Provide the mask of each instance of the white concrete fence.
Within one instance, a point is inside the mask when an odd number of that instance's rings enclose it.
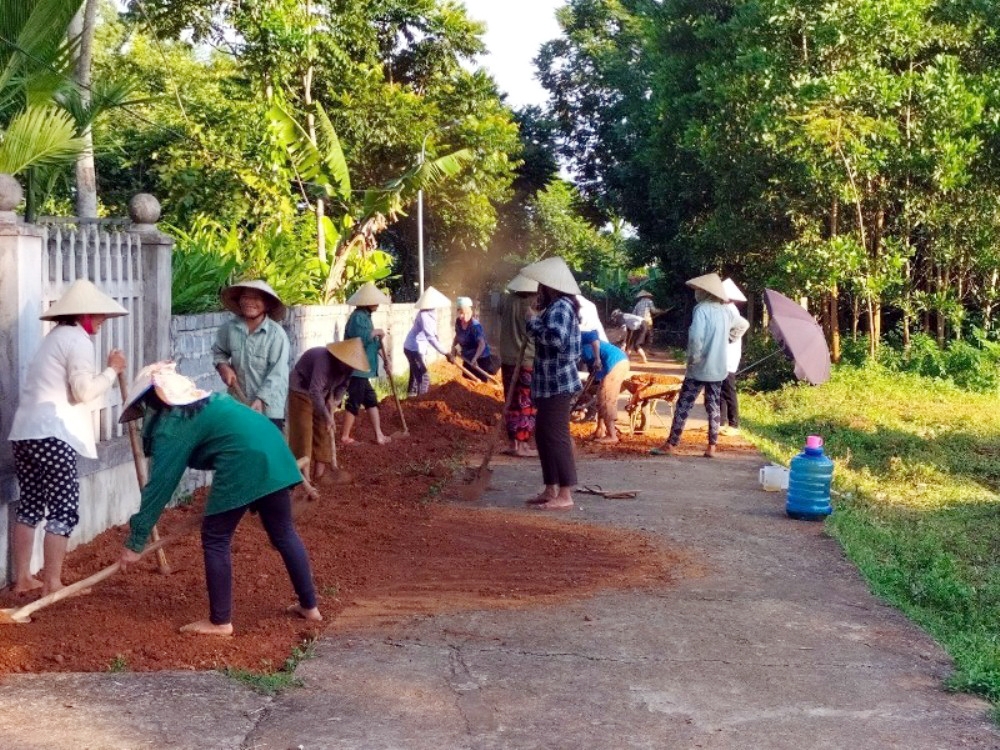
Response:
[[[127,356],[129,380],[144,364],[169,358],[177,359],[180,371],[196,380],[202,388],[220,391],[224,388],[212,365],[211,348],[217,327],[229,316],[228,312],[189,316],[171,316],[171,264],[173,240],[155,228],[160,206],[151,195],[137,195],[130,205],[131,223],[112,228],[89,225],[36,226],[24,224],[13,211],[20,201],[20,193],[7,177],[0,175],[0,584],[9,578],[9,535],[18,494],[10,445],[6,440],[31,359],[51,325],[37,318],[76,278],[89,278],[131,312],[129,316],[108,322],[95,341],[99,368],[111,348],[121,348]],[[93,408],[99,459],[79,459],[81,494],[80,522],[70,541],[71,548],[90,540],[112,526],[123,524],[138,507],[139,495],[129,443],[117,421],[122,403],[117,387]],[[343,339],[343,328],[352,308],[346,305],[291,307],[283,325],[289,335],[291,364],[308,348]],[[415,313],[413,304],[396,304],[377,310],[373,322],[388,332],[386,343],[395,376],[408,371],[402,345]],[[453,339],[453,318],[450,310],[439,310],[439,336],[446,346]],[[178,492],[185,493],[211,480],[208,474],[191,472]],[[41,566],[41,528],[33,568]]]

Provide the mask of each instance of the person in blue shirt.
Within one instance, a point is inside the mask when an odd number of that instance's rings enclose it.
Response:
[[[616,426],[617,412],[617,400],[623,382],[630,372],[628,357],[620,348],[604,341],[600,341],[596,331],[589,331],[581,334],[581,345],[582,359],[588,366],[598,387],[597,399],[598,419],[592,438],[603,444],[613,444],[619,442]],[[594,350],[595,342],[597,346],[597,357]]]
[[[467,370],[480,380],[486,382],[499,368],[499,364],[494,363],[482,324],[474,317],[472,299],[468,297],[458,297],[456,301],[458,312],[455,327],[454,349],[458,350]]]
[[[674,412],[670,433],[667,441],[661,446],[650,451],[655,455],[671,455],[678,444],[691,408],[701,390],[705,390],[705,408],[708,418],[708,443],[704,456],[714,458],[720,427],[720,399],[722,384],[728,373],[728,344],[743,336],[750,324],[727,305],[728,298],[721,278],[717,274],[711,273],[686,281],[687,286],[693,289],[697,302],[689,332],[685,376]]]

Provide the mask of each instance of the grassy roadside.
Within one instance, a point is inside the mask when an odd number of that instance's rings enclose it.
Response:
[[[839,368],[830,382],[819,388],[791,386],[777,392],[740,395],[741,418],[750,438],[772,459],[785,463],[800,450],[807,433],[824,436],[828,453],[835,461],[835,512],[827,522],[827,530],[838,539],[877,595],[898,607],[930,633],[949,653],[957,664],[949,688],[977,693],[1000,705],[1000,405],[996,396],[970,393],[936,380],[870,368]]]

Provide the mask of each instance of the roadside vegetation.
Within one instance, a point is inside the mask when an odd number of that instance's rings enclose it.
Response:
[[[1000,488],[1000,412],[997,408],[996,366],[986,366],[976,378],[970,372],[956,372],[957,379],[993,385],[974,392],[947,379],[893,369],[881,363],[838,366],[831,381],[818,388],[789,384],[773,391],[743,394],[740,408],[749,436],[770,458],[785,463],[800,450],[808,433],[824,437],[828,455],[836,462],[834,511],[826,527],[861,571],[874,593],[903,611],[941,643],[955,661],[955,672],[948,682],[948,688],[977,693],[1000,705]]]

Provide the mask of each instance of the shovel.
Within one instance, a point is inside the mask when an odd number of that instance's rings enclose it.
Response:
[[[459,357],[453,357],[450,361],[457,366],[466,377],[475,381],[481,380],[465,366],[464,360]],[[494,380],[488,381],[487,382],[500,387],[502,392],[502,383],[498,383]]]
[[[36,600],[19,608],[0,609],[0,625],[7,624],[22,624],[31,622],[30,615],[39,610],[64,599],[101,582],[112,576],[120,570],[120,562],[115,562],[92,575]],[[166,545],[175,542],[186,535],[191,531],[201,525],[202,518],[193,518],[176,533],[170,536],[161,538],[148,546],[140,553],[140,557],[144,557],[147,553],[161,551]]]
[[[499,429],[494,429],[481,463],[467,486],[462,489],[460,494],[463,500],[473,502],[479,500],[488,487],[490,478],[489,464],[501,434]],[[504,405],[498,425],[501,429],[504,425],[504,418],[512,403],[514,393],[517,386],[529,338],[525,337],[521,347],[506,396]]]
[[[392,395],[397,407],[398,413],[402,426],[402,431],[391,436],[392,439],[409,437],[409,434],[402,408],[400,400],[398,396],[387,353],[384,345],[384,341],[380,338],[379,343],[380,351],[385,367],[389,382]]]
[[[134,462],[135,470],[140,492],[144,489],[148,481],[146,471],[138,428],[134,419],[127,423],[127,430]],[[164,575],[169,575],[172,571],[165,553],[161,547],[156,550],[156,555],[159,572]],[[123,404],[127,401],[127,387],[124,373],[118,373],[118,380],[119,388]],[[151,539],[155,543],[161,539],[156,525],[154,525],[151,532]]]

